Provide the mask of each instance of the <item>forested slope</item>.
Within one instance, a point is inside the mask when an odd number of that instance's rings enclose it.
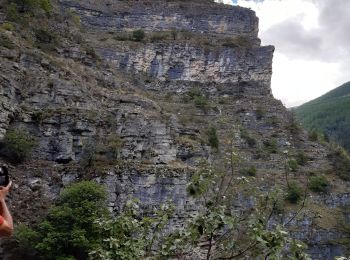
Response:
[[[349,151],[350,149],[350,81],[318,98],[307,103],[295,109],[296,114],[298,118],[307,128],[322,132],[338,143],[343,146]]]

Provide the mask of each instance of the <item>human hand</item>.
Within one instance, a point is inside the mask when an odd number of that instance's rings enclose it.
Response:
[[[0,186],[0,200],[5,200],[6,196],[8,193],[12,184],[12,181],[10,181],[8,185],[5,187]]]

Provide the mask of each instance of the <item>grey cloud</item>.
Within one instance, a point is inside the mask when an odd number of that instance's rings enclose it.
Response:
[[[330,62],[342,59],[347,60],[350,53],[350,0],[306,0],[314,3],[320,9],[319,22],[320,28],[310,30],[306,30],[301,26],[300,17],[295,17],[287,20],[272,27],[261,35],[265,42],[271,44],[275,44],[278,50],[291,58],[299,58],[317,60]]]

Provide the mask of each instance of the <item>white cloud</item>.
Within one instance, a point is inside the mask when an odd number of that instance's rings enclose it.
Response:
[[[276,98],[280,99],[289,107],[317,97],[349,80],[347,69],[350,64],[349,50],[350,36],[347,32],[350,30],[350,0],[266,0],[262,1],[238,0],[238,5],[250,8],[255,10],[260,20],[260,37],[264,45],[275,45],[276,49],[273,66],[272,90]]]

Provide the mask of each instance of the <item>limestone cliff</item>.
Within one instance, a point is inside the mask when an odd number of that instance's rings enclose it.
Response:
[[[329,146],[309,140],[306,132],[297,128],[292,116],[272,95],[270,86],[274,46],[261,46],[258,37],[258,19],[252,11],[244,8],[215,4],[210,1],[92,1],[60,0],[56,5],[62,15],[74,13],[81,22],[81,29],[69,31],[69,37],[64,37],[50,50],[41,49],[24,40],[19,33],[8,31],[2,32],[13,44],[12,48],[0,44],[0,138],[4,137],[8,129],[23,128],[37,138],[38,144],[30,161],[20,165],[10,165],[15,185],[11,199],[11,206],[16,220],[27,222],[36,221],[27,213],[35,210],[42,216],[63,187],[76,180],[93,179],[105,184],[109,192],[109,207],[117,214],[128,197],[138,197],[146,211],[167,200],[173,201],[176,207],[176,216],[173,220],[173,226],[180,225],[200,208],[200,203],[187,194],[187,185],[200,160],[214,161],[216,156],[206,139],[206,131],[211,125],[217,129],[220,142],[220,150],[224,151],[232,145],[242,159],[235,171],[239,177],[243,169],[253,166],[258,170],[251,184],[264,190],[276,184],[285,187],[285,161],[303,152],[309,160],[290,176],[307,185],[308,176],[324,172],[331,183],[331,190],[328,194],[310,193],[303,213],[289,225],[294,236],[306,242],[313,259],[331,259],[335,256],[345,254],[349,248],[343,241],[349,237],[338,223],[349,221],[350,184],[339,179],[333,171],[333,166],[329,158]],[[255,196],[242,191],[232,203],[235,208],[250,207]],[[89,169],[81,167],[87,152],[92,149],[97,153],[96,165]],[[275,218],[287,219],[296,208],[287,204],[289,211]],[[145,33],[143,40],[133,39],[133,32],[142,29]],[[118,148],[111,161],[109,147]],[[41,198],[32,202],[32,197]],[[65,30],[54,27],[60,32]]]

